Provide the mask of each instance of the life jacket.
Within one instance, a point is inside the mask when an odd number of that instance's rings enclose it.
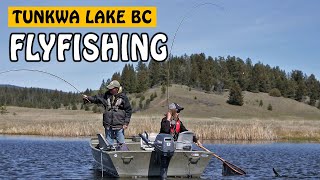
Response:
[[[180,125],[181,123],[179,118],[173,126],[171,123],[170,128],[170,133],[172,134],[176,134],[180,133]]]
[[[123,99],[121,98],[116,99],[113,104],[111,101],[111,98],[113,97],[107,99],[107,109],[108,111],[113,110],[118,110],[119,108],[119,107],[123,101]]]
[[[120,105],[122,104],[123,100],[122,98],[118,96],[117,98],[114,94],[114,96],[109,96],[111,97],[107,99],[107,106],[106,108],[108,111],[113,110],[117,111],[118,110]],[[122,87],[120,87],[118,93],[119,95],[122,91]]]

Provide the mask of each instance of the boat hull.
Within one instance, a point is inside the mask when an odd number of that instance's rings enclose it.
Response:
[[[160,158],[159,154],[154,151],[148,151],[140,149],[140,143],[134,142],[130,142],[126,143],[129,148],[129,151],[103,151],[97,148],[96,147],[98,143],[97,139],[92,139],[91,144],[92,154],[96,162],[102,166],[104,171],[110,176],[115,177],[152,177],[160,175]],[[210,153],[203,151],[178,151],[176,150],[173,155],[170,159],[167,174],[168,177],[200,177],[212,157]]]

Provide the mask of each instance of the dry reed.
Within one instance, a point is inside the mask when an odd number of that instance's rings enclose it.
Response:
[[[272,120],[250,119],[246,120],[242,119],[198,118],[181,118],[187,129],[191,130],[202,140],[208,139],[217,140],[304,140],[320,141],[320,121],[314,120]],[[69,137],[86,136],[94,136],[98,133],[105,133],[102,124],[102,114],[94,114],[91,112],[62,110],[40,110],[23,108],[22,111],[16,113],[17,115],[10,114],[0,115],[0,134],[38,135],[51,136],[65,136]],[[133,114],[129,127],[125,132],[127,137],[136,135],[145,131],[158,133],[160,129],[161,116],[138,116]]]

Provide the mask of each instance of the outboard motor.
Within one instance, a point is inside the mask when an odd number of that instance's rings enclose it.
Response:
[[[167,172],[170,160],[171,159],[173,155],[175,150],[175,146],[173,137],[169,134],[158,134],[155,139],[154,144],[155,150],[158,156],[159,158],[160,156],[160,175],[162,179],[166,179],[167,177]]]

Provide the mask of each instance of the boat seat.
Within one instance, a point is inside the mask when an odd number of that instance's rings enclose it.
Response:
[[[154,149],[155,148],[148,145],[141,139],[140,138],[140,143],[141,149],[148,151],[153,151]],[[148,135],[148,139],[150,144],[154,144],[155,139],[158,134],[159,133],[151,133]],[[143,135],[144,136],[146,137],[147,136],[145,132]]]
[[[99,143],[99,148],[103,150],[109,150],[113,149],[112,145],[109,144],[103,136],[102,134],[97,134]]]
[[[97,134],[99,143],[99,149],[101,149],[107,151],[129,151],[129,150],[128,146],[124,143],[125,144],[116,144],[115,146],[110,144],[104,137],[102,134]]]
[[[192,150],[193,139],[194,133],[190,131],[187,131],[179,133],[179,135],[177,141],[175,142],[176,148],[176,150],[179,150],[192,151]]]

